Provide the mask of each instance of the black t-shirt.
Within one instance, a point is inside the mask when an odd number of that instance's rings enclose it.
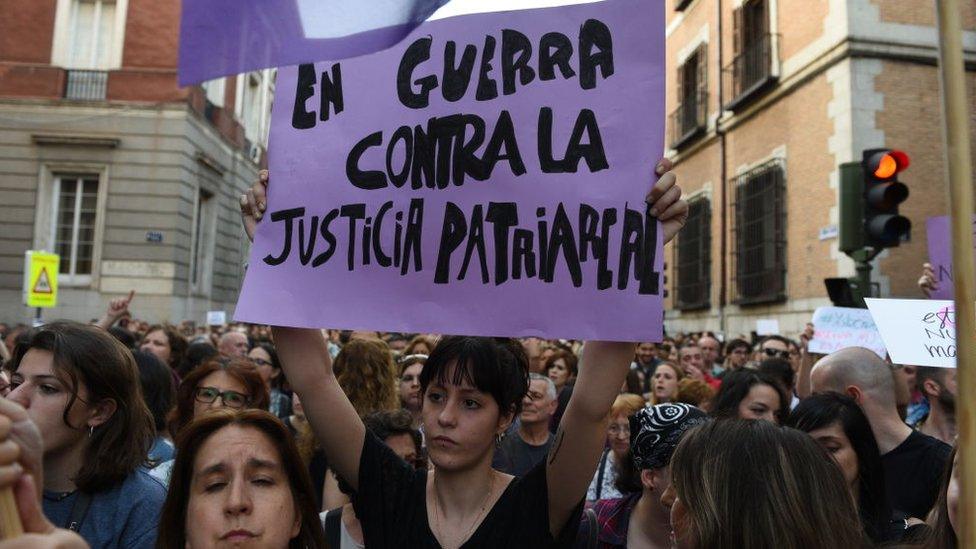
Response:
[[[924,520],[936,501],[946,463],[951,450],[950,446],[930,436],[912,430],[911,435],[897,447],[882,456],[888,502],[892,509]]]
[[[365,545],[373,549],[436,548],[440,547],[428,524],[426,502],[427,470],[416,471],[367,430],[360,465],[358,491],[352,495],[353,506],[363,528]],[[507,547],[512,548],[570,547],[578,529],[582,501],[560,533],[558,540],[554,540],[549,532],[548,501],[545,460],[523,477],[513,479],[507,488],[463,547],[467,549]]]

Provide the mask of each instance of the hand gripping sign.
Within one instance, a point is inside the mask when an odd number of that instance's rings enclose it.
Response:
[[[308,64],[279,71],[269,150],[271,181],[267,211],[257,233],[235,319],[289,326],[366,328],[390,331],[637,340],[660,338],[662,322],[661,234],[657,220],[646,213],[643,197],[653,182],[653,164],[663,150],[664,10],[658,2],[614,0],[607,2],[505,13],[477,14],[425,23],[396,47],[374,55],[335,63]]]

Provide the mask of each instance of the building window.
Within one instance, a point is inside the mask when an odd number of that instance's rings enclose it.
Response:
[[[671,130],[670,146],[676,149],[692,141],[693,138],[704,133],[707,125],[707,57],[708,53],[707,44],[702,44],[678,67],[676,78],[678,108],[670,115],[669,126]]]
[[[75,69],[108,69],[113,63],[113,50],[116,40],[116,4],[114,0],[73,0],[70,5],[70,12],[68,16],[67,59],[64,66]]]
[[[78,175],[57,174],[54,179],[53,196],[52,242],[56,253],[60,255],[60,273],[66,283],[89,283],[93,270],[96,226],[98,203],[99,179],[98,174]]]
[[[274,93],[276,73],[274,69],[246,73],[239,76],[237,90],[236,113],[245,131],[245,137],[248,144],[256,144],[266,148],[270,124],[271,107]]]
[[[736,304],[750,304],[785,300],[786,260],[786,231],[785,178],[782,163],[777,160],[762,165],[740,176],[733,182],[735,189],[735,244],[734,263]]]
[[[723,68],[726,102],[725,109],[734,110],[756,96],[777,80],[773,68],[775,48],[777,43],[775,35],[770,32],[768,0],[748,0],[733,11],[733,61]]]
[[[213,194],[200,188],[198,195],[194,213],[194,225],[190,267],[190,287],[193,292],[199,294],[209,294],[210,283],[213,266],[215,222],[215,199]]]
[[[687,221],[678,238],[676,249],[677,271],[676,308],[683,310],[688,310],[706,308],[710,307],[711,273],[710,257],[711,233],[711,213],[709,200],[703,198],[689,202],[689,213]]]

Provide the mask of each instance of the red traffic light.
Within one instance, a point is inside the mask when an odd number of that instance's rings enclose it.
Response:
[[[867,159],[867,168],[869,173],[874,177],[878,179],[888,179],[893,177],[900,172],[906,169],[910,164],[910,160],[908,155],[902,151],[889,149],[876,152]]]

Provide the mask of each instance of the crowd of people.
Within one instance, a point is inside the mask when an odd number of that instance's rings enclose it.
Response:
[[[12,487],[25,534],[0,542],[0,547],[319,548],[397,547],[764,548],[956,547],[958,488],[954,442],[955,371],[892,365],[866,349],[848,348],[823,357],[807,352],[812,326],[794,340],[783,336],[723,338],[709,332],[670,335],[663,342],[638,344],[301,329],[239,324],[204,327],[145,323],[135,318],[138,303],[131,292],[90,323],[54,322],[35,328],[1,325],[0,488]],[[686,211],[665,161],[648,199],[659,209],[668,239],[679,229]],[[261,217],[267,180],[265,175],[241,201],[249,235]]]

